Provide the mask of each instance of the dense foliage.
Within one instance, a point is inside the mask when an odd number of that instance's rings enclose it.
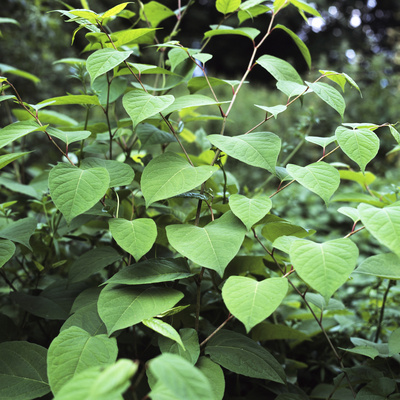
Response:
[[[85,0],[80,8],[67,7],[56,12],[74,27],[72,42],[84,43],[82,56],[57,59],[53,65],[73,82],[71,90],[33,102],[25,97],[15,77],[37,85],[36,97],[41,95],[40,80],[31,70],[1,63],[1,113],[5,116],[0,133],[1,198],[0,211],[0,399],[48,399],[216,399],[399,399],[400,329],[396,321],[398,314],[400,267],[400,206],[396,170],[391,168],[400,148],[400,134],[390,122],[357,120],[353,110],[347,111],[344,96],[361,99],[361,89],[348,73],[313,68],[309,49],[291,27],[279,20],[288,13],[295,13],[299,20],[322,17],[319,11],[302,0],[277,0],[266,6],[263,0],[216,0],[215,25],[205,32],[198,48],[181,41],[190,26],[194,0],[174,11],[159,2],[120,3],[107,10],[90,10]],[[212,42],[223,43],[227,36],[247,43],[246,68],[236,81],[210,72]],[[308,69],[306,81],[289,62],[263,51],[278,31],[289,37]],[[254,73],[273,80],[277,90],[267,95],[247,89]],[[227,58],[244,57],[227,45],[221,48]],[[19,24],[14,18],[0,18],[2,25]],[[378,150],[390,151],[389,159]]]

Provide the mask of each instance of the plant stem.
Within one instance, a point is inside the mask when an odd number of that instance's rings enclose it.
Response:
[[[203,347],[211,338],[227,324],[234,316],[231,314],[229,314],[228,318],[217,328],[200,344],[200,347]]]
[[[384,294],[382,302],[382,305],[380,309],[380,313],[375,337],[374,342],[376,343],[378,342],[382,327],[382,323],[384,315],[385,308],[389,291],[390,291],[390,288],[394,285],[395,281],[393,280],[389,280],[389,282]]]

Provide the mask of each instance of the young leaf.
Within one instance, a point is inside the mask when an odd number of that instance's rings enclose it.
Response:
[[[227,14],[231,13],[235,11],[240,7],[241,1],[242,0],[217,0],[216,3],[216,9],[223,14]]]
[[[57,394],[64,385],[75,375],[93,366],[106,366],[116,361],[118,350],[117,344],[115,338],[109,338],[105,335],[92,336],[87,332],[77,327],[72,326],[58,335],[52,342],[49,347],[47,360],[49,381],[53,393]]]
[[[9,261],[14,254],[16,249],[16,248],[13,242],[9,240],[0,240],[0,268],[8,261]]]
[[[200,185],[211,177],[218,167],[205,166],[195,167],[191,166],[185,159],[176,154],[171,152],[167,152],[153,159],[144,169],[141,180],[141,186],[144,198],[145,198],[147,207],[156,201],[169,198],[191,190]]]
[[[0,148],[4,147],[15,140],[20,138],[32,132],[37,131],[44,131],[47,127],[38,125],[35,121],[19,121],[21,122],[16,122],[6,126],[0,130]]]
[[[186,360],[179,356],[174,354],[165,353],[155,358],[149,362],[149,369],[156,382],[149,395],[150,398],[155,399],[168,398],[185,399],[208,400],[213,399],[213,392],[210,383],[203,373],[197,368],[192,365]]]
[[[150,251],[157,237],[157,228],[155,222],[149,218],[140,218],[130,221],[120,218],[113,218],[109,220],[109,225],[110,231],[114,239],[121,248],[131,254],[132,254],[136,261],[139,261],[141,257]]]
[[[88,210],[96,204],[105,194],[109,186],[109,174],[105,168],[92,168],[88,170],[84,170],[68,164],[61,163],[52,168],[49,175],[49,187],[51,196],[54,203],[64,216],[67,222],[70,223],[72,219]]]
[[[263,67],[265,69],[278,81],[289,81],[294,82],[300,85],[304,85],[303,81],[297,72],[292,66],[292,65],[285,61],[276,57],[268,55],[264,55],[257,59],[256,63]]]
[[[299,11],[300,12],[302,11],[310,14],[316,17],[318,17],[322,18],[319,12],[311,6],[305,2],[301,0],[290,0],[290,4],[294,5]]]
[[[145,319],[152,318],[174,306],[184,295],[180,292],[173,289],[162,287],[154,287],[142,286],[134,287],[118,286],[110,284],[105,287],[100,294],[98,304],[98,311],[101,318],[105,323],[109,335],[118,330],[123,329],[141,322]]]
[[[335,132],[336,138],[341,148],[346,155],[360,166],[361,171],[364,172],[366,166],[376,155],[378,153],[380,141],[376,134],[369,129],[348,129],[339,125]]]
[[[362,222],[368,231],[382,244],[386,246],[400,257],[400,206],[391,206],[380,209],[366,204],[359,204],[358,209]]]
[[[250,199],[245,196],[236,194],[230,196],[229,200],[229,204],[232,211],[246,226],[247,230],[248,230],[257,222],[267,214],[270,210],[272,206],[272,202],[268,196],[264,195],[258,196],[252,199]]]
[[[180,356],[188,361],[193,365],[195,365],[199,357],[200,353],[200,348],[198,335],[196,331],[192,328],[182,328],[179,332],[180,336],[179,336],[184,346],[178,346],[177,343],[172,340],[165,337],[160,337],[158,342],[160,349],[162,353],[171,353],[176,354]]]
[[[301,167],[293,164],[288,164],[286,167],[289,173],[298,183],[320,196],[324,201],[327,204],[332,196],[339,186],[340,182],[340,176],[338,170],[325,162],[316,162],[305,167]]]
[[[354,272],[369,275],[375,276],[386,279],[395,280],[400,280],[400,257],[393,253],[382,253],[366,258]]]
[[[309,50],[305,44],[294,32],[283,25],[279,24],[278,24],[276,25],[275,25],[274,29],[281,29],[291,36],[291,37],[299,49],[303,56],[310,70],[311,68],[311,56]]]
[[[247,332],[248,332],[256,325],[261,322],[273,313],[278,307],[286,295],[288,288],[288,281],[284,278],[271,278],[258,282],[251,278],[240,276],[230,276],[222,288],[222,296],[225,304],[229,311],[244,324]]]
[[[164,5],[156,1],[151,1],[143,5],[143,10],[142,8],[140,13],[142,21],[148,21],[152,27],[156,28],[159,24],[161,22],[166,19],[175,15],[174,12]]]
[[[243,241],[246,230],[245,226],[234,216],[232,212],[227,212],[221,217],[202,228],[192,225],[170,225],[166,227],[167,237],[171,245],[182,255],[188,258],[192,261],[204,267],[214,270],[221,276],[222,276],[226,267],[238,252]]]
[[[106,73],[116,67],[129,57],[132,53],[132,51],[120,51],[113,49],[106,48],[106,49],[97,50],[89,56],[86,63],[86,67],[91,79],[91,84],[97,77]]]
[[[193,275],[186,261],[182,258],[165,259],[161,258],[150,259],[125,267],[111,277],[106,283],[133,285],[138,285],[163,282],[167,282],[186,278]]]
[[[239,11],[237,15],[239,20],[239,24],[241,24],[245,21],[249,19],[253,19],[259,15],[265,14],[266,13],[271,11],[273,10],[269,7],[262,4],[254,5],[252,4],[260,3],[263,1],[255,1],[249,0],[242,3],[242,4]],[[248,2],[248,7],[247,5]]]
[[[393,125],[389,125],[389,128],[392,135],[398,144],[400,144],[400,134],[395,128]]]
[[[207,136],[211,143],[230,156],[250,165],[257,167],[267,169],[270,173],[275,173],[275,168],[277,160],[281,147],[281,141],[279,137],[270,132],[252,132],[252,133],[231,137],[219,135],[211,135]]]
[[[36,344],[23,341],[8,341],[0,343],[0,398],[4,399],[27,400],[39,398],[50,392],[50,388],[48,384],[46,363],[47,349]]]
[[[130,379],[138,369],[139,364],[127,359],[119,359],[116,363],[110,365],[105,368],[102,366],[97,366],[88,368],[76,375],[62,387],[53,400],[75,400],[79,399],[92,400],[101,400],[122,399],[121,395],[128,389],[131,384]]]
[[[105,12],[103,14],[101,17],[102,20],[118,15],[121,11],[125,9],[128,4],[132,3],[134,2],[125,2],[113,7]]]
[[[132,120],[133,126],[135,128],[137,124],[152,116],[157,114],[165,109],[174,102],[175,98],[171,95],[158,96],[154,96],[142,90],[132,90],[125,94],[123,98],[123,106],[128,114]]]
[[[348,280],[349,276],[355,267],[358,255],[358,247],[349,239],[336,239],[321,244],[302,239],[300,239],[293,242],[290,248],[290,258],[294,268],[299,276],[310,286],[322,295],[325,299],[328,302],[333,293]]]
[[[247,337],[234,331],[221,330],[213,337],[209,341],[205,349],[205,354],[210,356],[212,361],[216,362],[223,367],[235,373],[250,377],[270,380],[276,382],[281,383],[285,383],[285,374],[282,367],[270,353],[266,349]]]
[[[149,319],[144,319],[142,322],[144,325],[163,336],[179,344],[184,351],[185,347],[179,334],[171,325],[157,318],[151,318]]]
[[[344,113],[346,105],[344,100],[341,94],[335,89],[326,83],[318,82],[313,83],[309,82],[305,82],[317,95],[320,98],[338,112],[341,116],[343,118]]]

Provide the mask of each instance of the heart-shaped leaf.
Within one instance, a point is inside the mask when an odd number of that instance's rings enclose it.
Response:
[[[286,295],[288,287],[288,281],[284,278],[274,278],[266,279],[260,282],[250,278],[241,276],[231,276],[225,283],[222,290],[222,296],[225,304],[230,312],[244,324],[248,333],[255,325],[261,322],[274,312],[280,304]]]
[[[133,90],[126,93],[123,97],[123,106],[130,117],[132,119],[133,127],[136,127],[137,124],[158,113],[162,111],[174,102],[175,98],[171,95],[157,96],[153,96],[143,90]]]
[[[323,296],[327,303],[334,292],[348,280],[349,276],[355,267],[358,255],[358,247],[349,239],[336,239],[321,244],[302,239],[294,241],[290,248],[290,258],[294,268],[299,276],[309,285]]]
[[[327,204],[332,196],[339,186],[340,182],[340,175],[336,168],[324,162],[316,162],[305,167],[301,167],[293,164],[288,164],[286,167],[290,175],[299,183],[306,188],[320,196],[325,202]]]
[[[393,253],[382,253],[367,258],[363,261],[355,271],[355,273],[360,273],[368,275],[376,276],[387,279],[396,280],[400,280],[400,257]]]
[[[275,168],[277,160],[281,147],[281,141],[279,137],[270,132],[252,132],[252,133],[231,137],[219,135],[211,135],[207,136],[211,143],[230,156],[243,162],[253,166],[266,169],[275,175]]]
[[[268,196],[262,195],[252,199],[250,199],[245,196],[236,194],[230,196],[229,200],[229,204],[232,211],[246,226],[248,230],[257,222],[267,214],[270,210],[272,206],[272,202]]]
[[[270,55],[264,55],[257,59],[256,63],[264,68],[278,81],[287,81],[294,82],[298,84],[303,85],[303,81],[300,76],[291,64],[286,61]]]
[[[364,172],[367,164],[375,157],[378,152],[380,143],[379,139],[376,134],[369,129],[350,129],[340,126],[335,131],[336,138],[341,148],[346,155],[360,166],[360,169]]]
[[[185,159],[174,153],[168,152],[153,159],[144,169],[141,180],[141,186],[144,198],[145,198],[147,207],[156,201],[169,198],[189,191],[200,185],[211,177],[211,176],[219,167],[204,166],[194,167],[189,164]]]
[[[88,210],[96,204],[105,194],[109,186],[109,174],[105,168],[92,168],[87,170],[83,170],[74,166],[67,164],[61,163],[52,168],[49,175],[49,187],[51,196],[54,203],[64,216],[67,222],[70,223],[72,219]]]
[[[400,257],[400,206],[392,206],[383,208],[379,208],[364,204],[359,204],[358,209],[362,222],[368,231],[382,244],[386,246]]]
[[[120,247],[129,253],[132,254],[136,261],[137,261],[151,249],[157,237],[157,228],[155,222],[149,218],[141,218],[130,221],[120,218],[109,219],[109,226],[111,234]]]
[[[221,217],[202,228],[192,225],[169,225],[166,229],[167,237],[170,243],[178,252],[192,261],[204,267],[214,270],[221,276],[222,276],[226,267],[239,251],[246,232],[246,228],[232,212],[227,212]]]

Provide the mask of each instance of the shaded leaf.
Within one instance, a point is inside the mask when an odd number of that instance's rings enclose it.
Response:
[[[13,242],[9,240],[0,240],[0,268],[7,262],[11,259],[15,252],[16,248]]]
[[[200,348],[198,336],[197,332],[191,328],[183,328],[179,330],[180,338],[184,346],[178,346],[177,343],[172,340],[165,337],[160,337],[158,342],[160,349],[162,353],[171,353],[176,354],[180,356],[188,361],[193,365],[195,365],[199,357],[200,353]]]

